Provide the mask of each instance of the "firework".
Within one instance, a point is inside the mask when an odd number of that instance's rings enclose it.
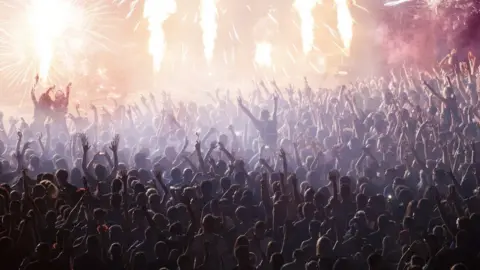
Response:
[[[294,4],[300,18],[301,22],[301,27],[300,25],[301,33],[303,50],[304,54],[308,54],[313,48],[314,44],[314,26],[315,24],[312,12],[314,7],[318,4],[318,0],[296,0]]]
[[[0,21],[0,71],[8,86],[29,81],[38,73],[43,81],[53,82],[59,79],[72,79],[79,63],[89,54],[101,50],[109,50],[111,41],[103,34],[109,31],[114,24],[110,10],[108,5],[101,4],[93,0],[82,1],[78,0],[39,0],[17,1],[1,1],[3,21]]]
[[[263,67],[271,67],[272,58],[271,60],[271,58],[272,44],[265,42],[261,42],[256,44],[255,57],[255,62],[258,66]]]
[[[176,12],[177,8],[175,0],[145,0],[144,7],[144,12],[143,14],[144,18],[148,20],[148,29],[150,33],[149,44],[149,53],[151,54],[153,62],[153,68],[157,73],[160,69],[161,65],[165,53],[166,47],[165,32],[164,34],[163,24],[170,16]]]
[[[349,56],[351,42],[353,35],[353,19],[350,12],[347,0],[335,0],[337,13],[337,28],[339,32],[341,39],[343,43],[344,53]]]
[[[202,0],[201,2],[200,25],[203,31],[202,36],[204,48],[204,53],[206,58],[209,63],[212,58],[215,45],[215,40],[217,36],[217,13],[216,0]]]

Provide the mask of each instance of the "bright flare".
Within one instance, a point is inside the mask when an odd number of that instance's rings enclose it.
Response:
[[[263,67],[271,67],[271,58],[272,44],[266,42],[256,43],[255,59],[255,63],[260,66]]]
[[[294,5],[300,17],[301,23],[301,33],[303,50],[304,54],[308,54],[313,48],[314,44],[314,24],[315,24],[312,12],[314,7],[317,5],[318,0],[296,0]]]
[[[217,9],[216,4],[217,0],[202,0],[201,2],[200,25],[202,29],[202,37],[204,48],[204,53],[206,58],[209,63],[212,58],[215,45],[215,41],[217,37],[217,31],[218,27],[217,22]]]
[[[351,43],[353,35],[353,19],[350,12],[348,5],[348,0],[335,0],[337,12],[337,28],[341,37],[346,55],[349,55]]]
[[[433,10],[436,10],[438,6],[442,3],[442,0],[427,0],[427,3],[429,7]]]
[[[67,29],[76,24],[81,24],[82,16],[78,9],[77,10],[71,1],[59,0],[32,0],[28,8],[28,15],[30,26],[32,30],[32,36],[34,40],[34,47],[36,56],[38,63],[38,71],[39,77],[43,80],[47,79],[51,67],[55,49],[58,39],[64,34]]]
[[[163,60],[166,48],[165,34],[163,28],[163,24],[170,16],[176,12],[177,8],[175,0],[145,0],[143,16],[147,19],[149,24],[148,29],[150,33],[149,46],[149,52],[152,56],[153,60],[153,65],[154,71],[158,72],[160,69],[162,61]]]

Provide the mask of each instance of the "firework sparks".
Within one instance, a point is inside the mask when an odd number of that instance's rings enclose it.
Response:
[[[206,58],[209,63],[212,58],[215,45],[215,41],[217,36],[217,13],[216,0],[202,0],[201,4],[200,25],[203,31],[202,36],[204,48],[204,53]]]
[[[148,29],[150,33],[149,44],[149,52],[153,59],[153,68],[157,73],[160,69],[161,65],[164,55],[166,48],[165,34],[163,28],[163,24],[170,16],[176,12],[177,8],[175,0],[167,0],[163,1],[157,0],[145,0],[143,16],[147,19],[149,24]]]
[[[82,19],[81,15],[70,2],[55,0],[33,0],[29,8],[30,25],[33,32],[35,52],[39,63],[39,75],[41,79],[46,79],[50,69],[56,41],[65,31],[70,25],[79,24]]]
[[[318,0],[296,0],[294,5],[300,17],[301,23],[300,30],[301,28],[301,33],[303,49],[304,54],[308,54],[313,48],[314,42],[314,24],[315,24],[312,12],[314,7],[318,4]]]
[[[412,0],[398,0],[394,1],[390,1],[385,3],[384,6],[388,6],[390,7],[399,5],[403,3],[409,2]]]
[[[345,54],[349,55],[351,43],[353,35],[353,19],[350,12],[348,5],[348,0],[335,0],[337,13],[337,28],[344,46]]]
[[[256,43],[255,58],[255,62],[258,66],[263,67],[271,67],[271,58],[272,44],[266,42]]]
[[[95,1],[59,0],[30,0],[28,1],[18,1],[0,2],[6,15],[0,23],[0,72],[2,72],[2,78],[9,86],[29,81],[37,74],[42,80],[54,82],[56,78],[71,79],[78,70],[78,64],[90,53],[100,50],[108,50],[110,41],[104,34],[111,26],[112,15],[108,10],[108,5],[100,4]]]

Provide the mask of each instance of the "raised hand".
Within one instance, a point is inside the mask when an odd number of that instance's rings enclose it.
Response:
[[[18,140],[21,140],[23,137],[23,133],[20,131],[18,131],[17,134]]]
[[[286,152],[282,149],[280,149],[280,152],[279,157],[283,159],[284,160],[286,160]]]
[[[82,146],[84,152],[88,152],[88,150],[89,150],[91,146],[89,144],[88,139],[85,133],[82,133],[78,136],[80,136],[80,138]]]
[[[243,106],[243,101],[241,97],[239,96],[238,95],[237,100],[239,106]]]
[[[118,151],[118,147],[120,142],[120,136],[117,134],[116,134],[113,139],[111,143],[109,148],[110,148],[113,153],[114,151],[114,153]]]
[[[147,102],[146,98],[142,95],[141,96],[141,102],[144,104],[148,103]]]
[[[199,151],[201,148],[201,144],[199,140],[197,140],[195,144],[195,150]]]

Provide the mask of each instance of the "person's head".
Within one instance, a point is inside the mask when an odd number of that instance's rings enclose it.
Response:
[[[107,171],[106,167],[100,164],[96,164],[94,168],[94,172],[97,178],[97,179],[104,180],[106,179],[107,175]]]
[[[166,256],[164,255],[169,253],[169,249],[167,244],[165,242],[161,241],[160,241],[155,244],[154,251],[157,258],[163,258]]]
[[[35,249],[35,255],[38,261],[48,261],[50,258],[50,248],[48,244],[44,242],[42,242],[37,245]]]
[[[215,220],[213,216],[209,214],[203,218],[202,225],[203,229],[205,233],[213,233],[215,228]]]
[[[114,193],[119,193],[123,188],[123,184],[121,180],[119,179],[114,179],[111,183],[111,192]]]
[[[112,260],[121,260],[122,252],[122,246],[118,243],[114,242],[116,243],[112,243],[110,247],[108,252]]]
[[[203,195],[204,196],[208,197],[212,195],[213,190],[213,186],[211,181],[207,180],[206,180],[202,182],[200,188]]]
[[[109,238],[110,242],[123,242],[123,230],[121,226],[117,225],[113,225],[109,227]]]
[[[381,232],[386,232],[391,224],[387,216],[385,215],[380,215],[377,220],[378,226],[378,230],[383,231]]]
[[[293,253],[293,259],[298,262],[302,262],[306,260],[307,258],[306,253],[301,249],[296,249]]]
[[[382,269],[383,265],[383,260],[381,255],[377,253],[373,253],[368,257],[367,261],[369,269],[370,270],[377,270]]]
[[[239,246],[249,246],[249,242],[248,238],[244,235],[239,235],[241,236],[237,237],[236,242],[235,240],[234,248],[238,247]]]
[[[263,221],[259,221],[255,223],[255,236],[260,239],[263,239],[265,235],[266,226],[264,222]]]
[[[30,158],[29,164],[32,168],[33,169],[38,169],[40,166],[40,158],[34,155]]]
[[[470,230],[470,219],[467,217],[461,217],[456,220],[457,229],[461,230],[465,230],[466,231]]]
[[[352,269],[352,263],[346,258],[339,258],[334,264],[332,270],[348,270]]]
[[[51,210],[50,210],[46,213],[45,218],[45,220],[47,224],[47,226],[51,226],[51,227],[55,226],[55,223],[57,219],[57,216],[55,212]]]
[[[156,243],[157,241],[157,234],[156,230],[151,227],[148,227],[145,231],[144,233],[146,242],[152,243]]]
[[[32,197],[35,198],[41,198],[45,195],[46,191],[46,188],[42,185],[39,184],[35,185],[32,191]]]
[[[60,185],[66,185],[68,182],[68,172],[64,169],[60,169],[56,171],[55,176],[57,180]]]
[[[303,206],[302,213],[303,211],[303,216],[308,220],[312,220],[314,216],[316,209],[316,207],[311,203],[305,203]]]
[[[414,266],[418,266],[423,267],[425,265],[425,261],[422,257],[414,255],[411,257],[410,264],[410,265]]]
[[[469,270],[469,268],[467,268],[464,264],[460,263],[454,265],[449,269],[452,270]]]
[[[265,109],[261,111],[260,115],[260,119],[263,121],[269,120],[270,116],[269,111]]]
[[[238,265],[242,266],[251,264],[250,263],[249,256],[249,250],[248,246],[242,245],[238,246],[237,246],[234,251],[234,255]]]
[[[140,270],[147,269],[147,259],[144,253],[142,252],[136,252],[134,256],[132,265],[133,265],[132,269],[135,270]]]
[[[272,254],[274,254],[276,252],[280,252],[281,248],[281,247],[279,243],[275,241],[270,241],[267,246],[267,248],[266,252],[267,258],[270,258]]]
[[[316,246],[316,254],[321,257],[330,256],[333,250],[333,247],[332,242],[329,238],[325,237],[322,237],[318,239]]]
[[[278,253],[273,253],[270,258],[270,264],[272,268],[272,269],[276,270],[280,270],[284,264],[284,262],[285,262],[283,257],[282,254]]]
[[[309,261],[309,262],[305,264],[305,270],[318,270],[318,263],[315,261]]]

